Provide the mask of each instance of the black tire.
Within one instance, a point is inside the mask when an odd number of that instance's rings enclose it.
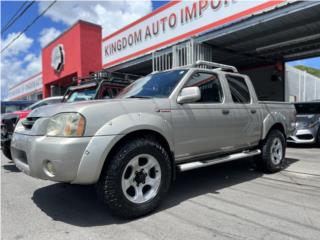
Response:
[[[11,152],[10,148],[10,144],[4,144],[2,147],[2,151],[6,158],[8,158],[11,162],[12,160]]]
[[[319,148],[320,146],[320,126],[317,133],[317,140],[316,144]]]
[[[264,141],[262,142],[261,147],[261,155],[257,156],[255,160],[258,167],[261,170],[268,173],[272,173],[280,171],[283,167],[285,160],[286,143],[285,138],[282,132],[278,130],[274,129],[276,130],[271,130]],[[281,160],[279,162],[275,163],[272,158],[273,158],[272,153],[272,146],[275,140],[276,139],[277,139],[281,142],[282,148]]]
[[[132,139],[125,142],[107,159],[107,164],[102,171],[99,181],[96,187],[98,195],[100,198],[106,205],[113,215],[123,218],[134,218],[146,215],[157,208],[169,189],[171,183],[172,169],[169,155],[163,146],[156,141],[155,139],[146,137],[147,138]],[[155,158],[160,165],[161,173],[161,182],[156,195],[151,199],[143,203],[134,203],[128,200],[123,191],[121,185],[122,176],[129,161],[139,154],[148,154]]]

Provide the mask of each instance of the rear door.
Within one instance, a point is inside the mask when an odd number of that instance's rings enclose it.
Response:
[[[253,88],[249,80],[242,76],[235,74],[229,73],[225,75],[232,100],[231,107],[235,113],[235,116],[233,124],[235,147],[240,148],[250,146],[258,144],[259,138],[260,140],[261,129],[260,108],[256,101]]]
[[[217,74],[205,71],[197,71],[192,74],[183,87],[199,86],[201,93],[201,99],[198,101],[193,103],[177,104],[172,109],[172,116],[174,128],[175,147],[176,159],[180,159],[185,160],[192,157],[199,157],[213,154],[225,150],[232,148],[233,144],[232,134],[233,129],[229,127],[233,120],[234,116],[232,111],[229,111],[228,107],[225,103],[225,94],[223,90],[221,82]]]

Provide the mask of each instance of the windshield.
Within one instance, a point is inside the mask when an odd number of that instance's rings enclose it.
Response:
[[[159,73],[151,74],[145,77],[139,79],[121,91],[117,98],[167,98],[172,92],[178,83],[183,77],[187,72],[187,70],[173,70]]]
[[[67,98],[66,102],[84,101],[88,100],[92,100],[94,97],[96,93],[96,89],[85,89],[81,90],[78,90],[74,92],[71,93]]]
[[[295,109],[296,107],[297,114],[320,114],[320,103],[297,103],[296,105],[295,103]]]

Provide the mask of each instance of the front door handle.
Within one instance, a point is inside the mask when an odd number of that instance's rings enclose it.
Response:
[[[252,109],[251,112],[253,114],[255,114],[257,111],[254,109]]]
[[[226,109],[223,109],[222,112],[225,116],[226,115],[230,113],[230,111]]]

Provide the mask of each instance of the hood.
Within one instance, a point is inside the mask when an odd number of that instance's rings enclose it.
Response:
[[[61,103],[49,105],[34,109],[29,115],[31,117],[50,117],[55,115],[59,113],[68,112],[81,112],[81,110],[87,107],[89,107],[93,105],[102,104],[106,101],[102,100],[96,100],[98,101],[92,100],[94,101],[86,101],[67,103]]]
[[[22,111],[17,111],[10,113],[13,114],[18,115],[20,120],[26,118],[31,111],[32,110],[20,110]]]
[[[59,113],[68,112],[77,112],[86,115],[97,113],[101,114],[108,112],[131,112],[137,110],[143,112],[150,110],[155,110],[160,108],[159,104],[164,101],[164,99],[107,99],[105,100],[96,100],[86,101],[67,103],[63,103],[51,105],[46,106],[35,109],[28,115],[31,117],[50,117]]]
[[[43,107],[33,110],[27,117],[43,117],[48,118],[55,115],[60,113],[71,112],[77,112],[81,114],[85,117],[86,121],[86,133],[90,135],[90,134],[94,134],[97,130],[109,121],[121,115],[133,113],[152,113],[159,112],[158,109],[165,109],[170,108],[170,103],[168,99],[108,99],[104,100],[97,100],[78,102],[57,104]]]
[[[22,119],[26,118],[26,116],[32,111],[28,110],[20,110],[22,111],[17,111],[4,114],[2,114],[1,119]]]

